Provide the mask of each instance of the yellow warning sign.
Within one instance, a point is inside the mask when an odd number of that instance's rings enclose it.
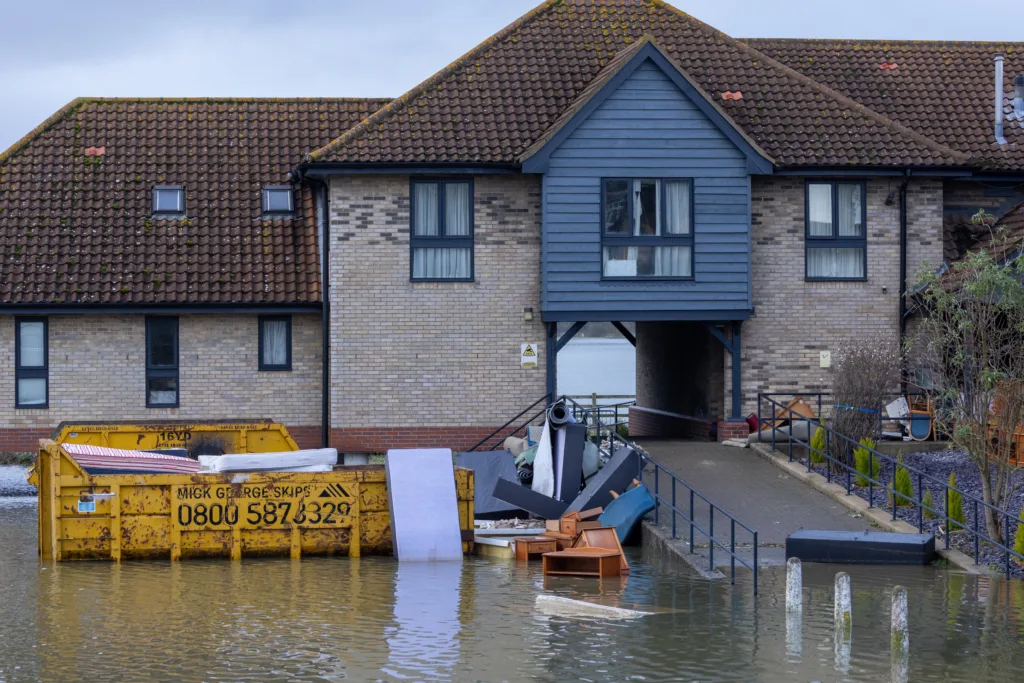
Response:
[[[537,349],[538,347],[536,343],[523,343],[521,346],[521,367],[532,368],[537,367]]]

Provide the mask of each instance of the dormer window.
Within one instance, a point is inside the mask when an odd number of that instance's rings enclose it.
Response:
[[[179,186],[156,186],[153,191],[153,214],[159,216],[180,216],[185,214],[185,200],[183,187]]]
[[[264,215],[273,215],[278,216],[291,215],[293,212],[293,195],[292,188],[288,186],[265,186],[262,191],[262,211]]]

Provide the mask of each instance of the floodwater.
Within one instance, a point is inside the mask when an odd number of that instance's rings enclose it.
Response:
[[[623,338],[583,338],[571,340],[558,354],[557,375],[558,393],[575,396],[595,393],[607,395],[634,395],[636,388],[635,372],[636,368],[635,351],[632,345]]]
[[[910,681],[971,682],[1020,680],[1024,665],[1024,583],[1007,584],[935,568],[850,567],[853,590],[853,634],[849,650],[836,652],[832,630],[831,584],[838,566],[806,565],[802,629],[787,644],[783,568],[762,571],[760,597],[753,597],[749,573],[738,574],[736,586],[700,579],[671,566],[646,561],[631,549],[632,572],[626,579],[543,579],[538,566],[470,558],[460,564],[399,564],[391,558],[268,559],[232,561],[39,563],[36,556],[36,507],[30,497],[0,496],[0,681],[152,680],[261,681],[294,680],[417,681],[890,681],[889,592],[896,582],[908,587],[910,606]],[[651,616],[625,621],[544,615],[535,607],[536,596],[545,593],[653,612]]]

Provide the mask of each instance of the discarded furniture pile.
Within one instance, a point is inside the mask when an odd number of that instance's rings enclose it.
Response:
[[[494,548],[508,548],[519,559],[544,559],[545,573],[556,574],[564,573],[605,576],[614,562],[597,556],[601,551],[621,555],[621,545],[655,504],[650,492],[636,481],[642,462],[639,448],[611,438],[605,453],[589,438],[586,425],[576,423],[563,402],[556,402],[548,409],[543,426],[529,428],[526,438],[508,437],[504,450],[457,453],[456,464],[474,470],[476,486],[475,513],[480,527],[480,520],[516,517],[533,517],[548,522],[543,530],[526,529],[515,538],[498,529],[477,529],[478,554],[506,557]],[[607,540],[596,546],[593,538],[616,538],[614,545]],[[622,558],[619,571],[628,571],[628,566]]]

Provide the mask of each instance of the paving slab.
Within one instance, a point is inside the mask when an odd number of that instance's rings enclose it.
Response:
[[[786,539],[791,534],[802,529],[863,531],[872,528],[870,521],[763,460],[750,450],[725,446],[711,442],[652,439],[639,439],[639,443],[653,459],[713,502],[718,509],[726,511],[758,532],[758,545],[762,548],[784,548]],[[728,546],[730,539],[730,522],[723,514],[715,513],[714,538]],[[710,528],[709,505],[695,497],[694,517],[695,523],[706,530]],[[688,514],[690,494],[685,487],[676,485],[676,507]],[[667,506],[661,505],[658,512],[658,524],[671,530],[672,516]],[[735,543],[749,552],[751,535],[737,526]],[[658,482],[660,496],[671,501],[671,480],[663,475]],[[677,516],[676,537],[689,541],[689,524]],[[759,563],[784,559],[784,553],[759,553]],[[728,563],[728,555],[716,551],[714,564],[719,567]],[[708,538],[697,531],[694,546],[707,548]],[[649,467],[644,476],[645,483],[654,491],[654,474]]]

